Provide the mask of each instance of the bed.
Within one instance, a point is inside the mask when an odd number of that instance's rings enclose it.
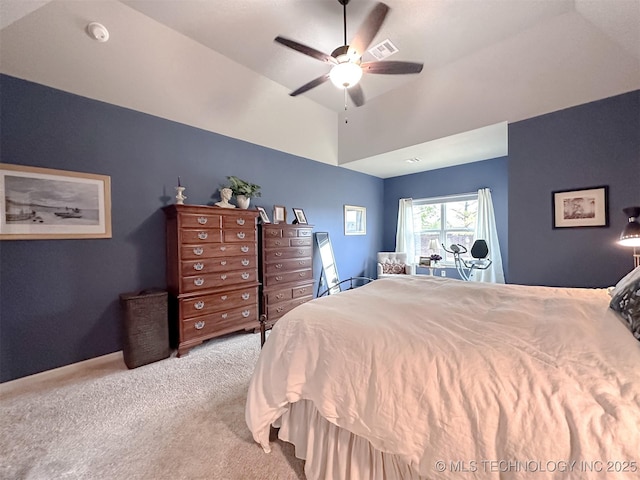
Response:
[[[252,376],[245,411],[246,420],[255,440],[269,453],[269,434],[274,426],[280,439],[294,444],[297,457],[304,459],[307,479],[427,479],[612,478],[630,479],[640,477],[640,343],[630,330],[633,321],[608,307],[613,300],[607,289],[582,289],[486,284],[427,276],[403,276],[382,278],[353,290],[305,303],[280,319],[269,335]],[[629,288],[629,276],[617,286]],[[629,306],[628,298],[620,303],[619,310]]]

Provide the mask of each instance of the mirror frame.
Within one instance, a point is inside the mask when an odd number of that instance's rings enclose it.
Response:
[[[366,207],[349,205],[344,205],[344,235],[366,235]],[[354,216],[356,217],[355,222],[350,218]]]

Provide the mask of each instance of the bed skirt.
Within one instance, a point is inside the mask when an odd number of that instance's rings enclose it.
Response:
[[[331,423],[321,416],[311,401],[301,400],[290,405],[286,413],[273,425],[279,429],[278,438],[295,445],[295,456],[305,460],[305,474],[308,480],[369,480],[422,479],[419,475],[396,455],[382,452],[373,448],[367,440],[337,426]]]

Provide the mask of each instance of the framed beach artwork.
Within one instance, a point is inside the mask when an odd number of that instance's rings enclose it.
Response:
[[[111,238],[111,211],[110,176],[7,164],[0,163],[0,240],[55,239]]]
[[[553,211],[553,228],[592,227],[608,227],[608,186],[599,186],[580,190],[572,190],[556,191],[552,193]]]

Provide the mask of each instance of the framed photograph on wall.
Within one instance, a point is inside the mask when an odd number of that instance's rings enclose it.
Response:
[[[274,205],[273,212],[274,223],[286,223],[286,208],[283,206],[278,205]]]
[[[111,220],[110,176],[6,164],[0,164],[0,240],[108,238],[112,237]]]
[[[263,207],[257,206],[259,207],[256,207],[259,213],[261,220],[263,224],[270,224],[271,222],[266,211]]]
[[[295,220],[294,223],[303,224],[308,224],[306,217],[302,209],[298,208],[292,208],[293,212],[295,216]]]
[[[344,231],[345,235],[366,235],[366,207],[348,205],[344,205]]]
[[[608,186],[600,186],[579,190],[568,190],[552,192],[553,216],[553,228],[596,227],[607,227],[609,222],[608,213]]]

